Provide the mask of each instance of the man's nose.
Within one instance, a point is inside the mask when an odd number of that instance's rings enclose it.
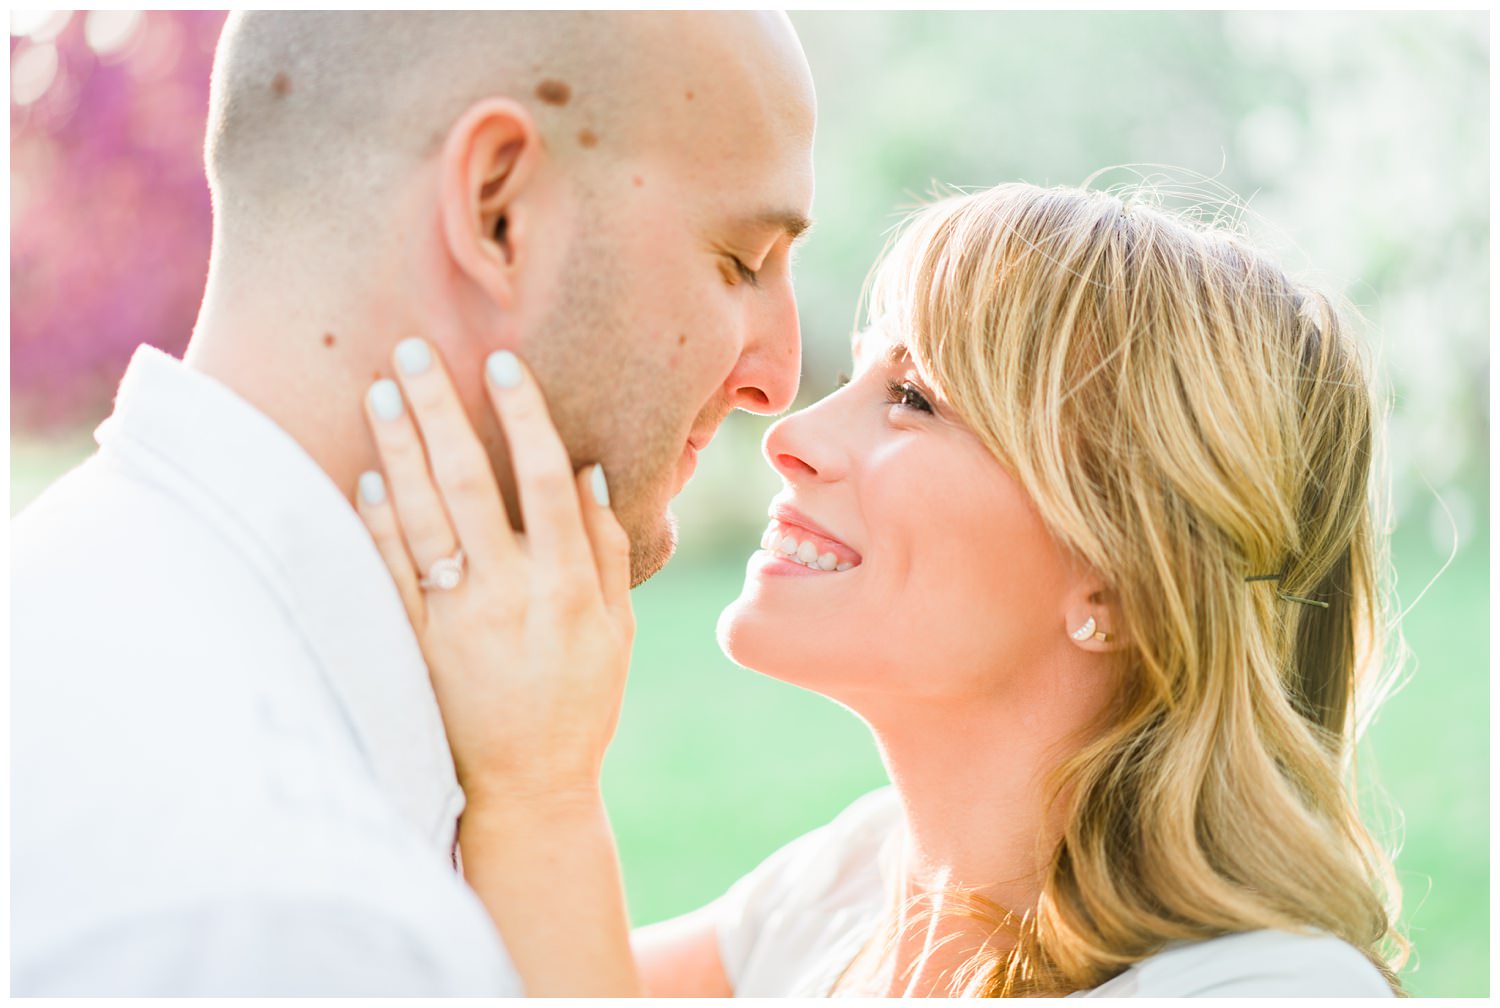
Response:
[[[799,388],[801,348],[799,322],[795,299],[788,284],[785,294],[752,316],[744,350],[729,378],[732,406],[757,414],[772,415],[784,412],[795,400]]]

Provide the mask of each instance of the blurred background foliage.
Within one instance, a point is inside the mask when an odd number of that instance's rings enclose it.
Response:
[[[1489,970],[1488,493],[1488,23],[1485,14],[1055,13],[886,13],[793,13],[818,87],[816,226],[795,267],[804,338],[802,405],[828,392],[844,366],[863,277],[901,213],[931,195],[937,183],[975,188],[1009,180],[1072,185],[1111,165],[1098,186],[1146,180],[1169,206],[1206,203],[1211,213],[1224,189],[1248,200],[1248,212],[1230,214],[1292,270],[1342,294],[1358,312],[1387,394],[1398,610],[1407,609],[1402,684],[1360,746],[1361,803],[1397,857],[1416,954],[1404,975],[1417,995],[1486,996]],[[131,352],[142,341],[179,354],[186,345],[205,273],[211,219],[200,160],[208,75],[222,12],[12,13],[11,18],[11,513],[86,454]],[[636,594],[640,631],[632,679],[606,782],[637,923],[681,913],[711,899],[782,842],[821,823],[885,777],[863,725],[836,704],[732,666],[713,643],[717,612],[735,596],[778,481],[758,453],[767,418],[734,415],[675,507],[683,533],[678,558]]]

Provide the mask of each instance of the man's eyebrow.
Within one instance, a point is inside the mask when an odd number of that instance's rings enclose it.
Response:
[[[765,210],[751,215],[743,219],[742,224],[759,230],[770,230],[782,232],[794,243],[812,228],[812,222],[806,215],[794,210]]]

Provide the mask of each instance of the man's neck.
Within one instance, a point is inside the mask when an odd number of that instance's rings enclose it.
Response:
[[[347,498],[351,498],[359,473],[376,465],[376,457],[363,412],[363,397],[371,382],[389,372],[388,351],[399,338],[392,315],[382,319],[326,308],[308,308],[283,297],[271,297],[264,303],[275,307],[275,314],[247,306],[248,298],[216,298],[210,289],[184,359],[190,367],[219,381],[274,421],[305,449]]]

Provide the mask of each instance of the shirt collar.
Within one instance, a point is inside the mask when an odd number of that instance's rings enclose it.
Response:
[[[94,433],[104,452],[147,453],[160,469],[164,465],[174,488],[189,491],[199,512],[224,531],[283,601],[288,617],[308,643],[328,683],[355,728],[356,737],[377,780],[398,811],[445,856],[449,856],[463,798],[424,660],[396,587],[363,522],[326,473],[287,432],[220,382],[144,344],[135,352],[117,394],[114,412]]]

